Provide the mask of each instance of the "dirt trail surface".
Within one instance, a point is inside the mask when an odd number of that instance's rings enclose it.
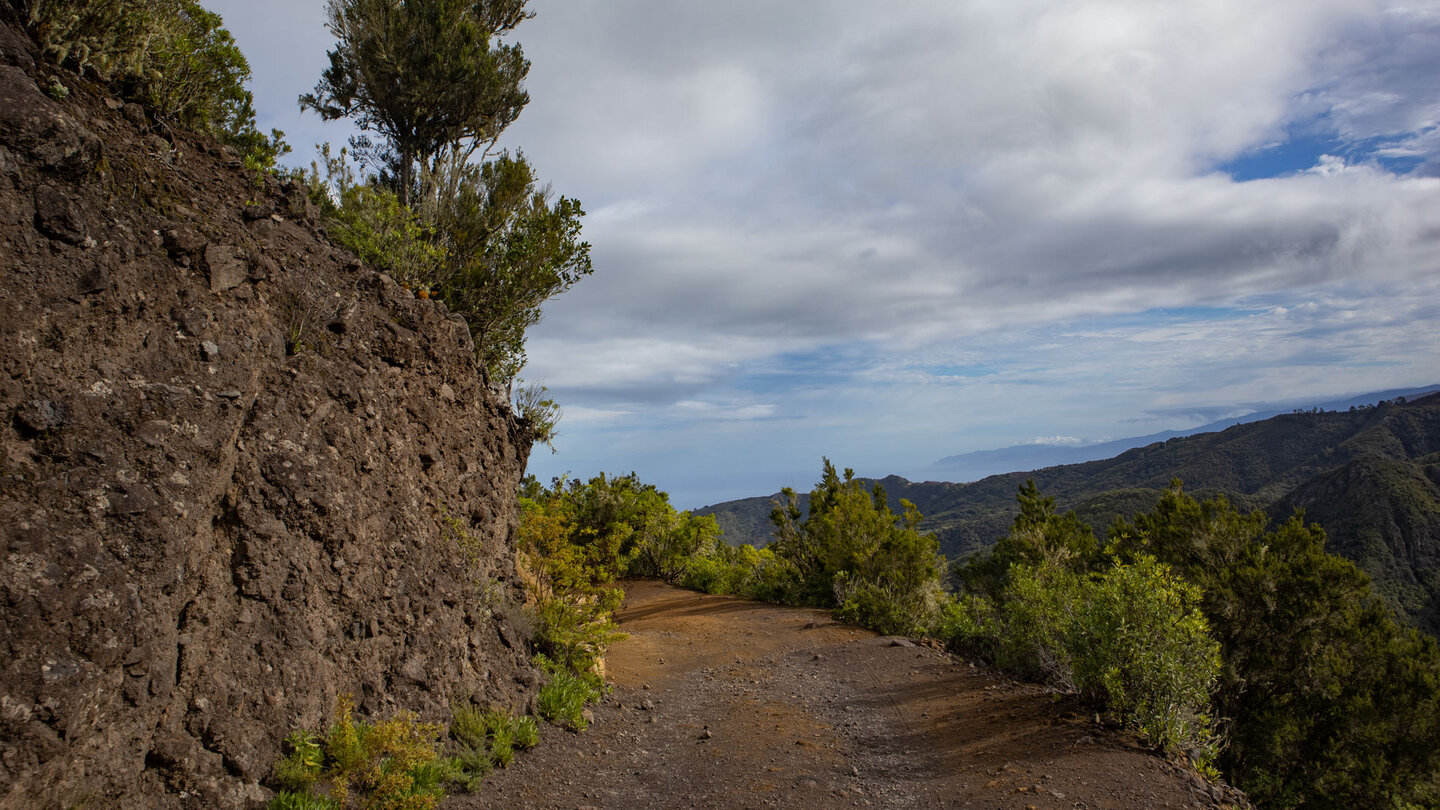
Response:
[[[594,711],[594,723],[581,735],[546,726],[541,745],[487,780],[481,793],[447,800],[445,808],[717,808],[944,807],[971,808],[1205,808],[1223,806],[1221,794],[1178,765],[1153,755],[1042,692],[928,647],[835,623],[825,611],[783,607],[691,592],[652,582],[632,582],[619,620],[630,639],[613,646],[607,659],[614,689]]]

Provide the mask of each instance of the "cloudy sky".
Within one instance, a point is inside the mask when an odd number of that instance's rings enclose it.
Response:
[[[531,337],[526,378],[546,384],[566,408],[555,455],[538,446],[530,467],[540,477],[636,471],[687,507],[814,484],[822,454],[865,475],[935,478],[934,462],[947,455],[1031,442],[1082,443],[1189,427],[1273,401],[1295,402],[1440,381],[1440,0],[1115,0],[1108,2],[977,0],[837,1],[534,0],[537,15],[516,33],[531,61],[530,106],[508,134],[560,193],[583,200],[596,272],[549,306]],[[294,99],[317,81],[330,43],[321,0],[211,0],[251,60],[261,126],[285,129],[301,163],[318,141],[344,142],[348,129],[298,113]]]

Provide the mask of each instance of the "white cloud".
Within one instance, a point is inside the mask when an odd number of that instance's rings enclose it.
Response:
[[[510,135],[560,192],[585,201],[597,272],[551,304],[530,342],[527,376],[541,378],[566,402],[572,428],[549,465],[654,465],[661,479],[697,462],[729,477],[815,466],[821,453],[880,474],[956,452],[1028,441],[1038,434],[1082,438],[1163,429],[1169,424],[1121,423],[1158,409],[1209,408],[1286,396],[1327,395],[1440,380],[1440,289],[1440,159],[1440,4],[1432,0],[1212,0],[1202,3],[917,0],[896,5],[850,0],[778,5],[752,0],[705,4],[647,0],[549,0],[518,32],[533,65],[530,106]],[[316,80],[329,37],[314,34],[316,11],[275,4],[240,40],[261,76],[287,77],[282,107]],[[1310,171],[1238,183],[1215,168],[1230,159],[1306,134],[1340,139]],[[1403,157],[1422,162],[1412,174],[1396,175],[1375,160]],[[225,0],[231,27],[256,6]],[[707,439],[723,429],[727,447]]]
[[[721,403],[691,400],[676,402],[672,410],[684,418],[702,421],[726,421],[743,422],[765,420],[775,417],[777,411],[776,406],[771,404],[747,404],[732,402]]]
[[[1041,446],[1061,446],[1076,447],[1093,443],[1093,440],[1089,440],[1077,437],[1069,436],[1036,436],[1026,443]]]

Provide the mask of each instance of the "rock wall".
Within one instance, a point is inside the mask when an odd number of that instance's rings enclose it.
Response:
[[[0,604],[0,807],[255,807],[288,731],[328,724],[338,694],[351,693],[362,711],[382,718],[402,707],[440,718],[457,699],[522,707],[537,685],[527,661],[514,559],[515,495],[531,444],[527,432],[476,367],[467,327],[436,301],[420,300],[327,242],[301,189],[244,172],[234,152],[161,126],[71,74],[57,74],[72,92],[61,102],[41,92],[51,76],[22,35],[0,23]]]

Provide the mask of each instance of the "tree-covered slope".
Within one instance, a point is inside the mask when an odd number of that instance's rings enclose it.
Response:
[[[990,546],[1008,530],[1015,513],[1015,493],[1030,478],[1063,509],[1073,509],[1101,535],[1114,520],[1152,508],[1172,479],[1179,478],[1190,492],[1201,498],[1222,494],[1243,511],[1262,509],[1281,520],[1298,506],[1328,531],[1331,549],[1357,562],[1401,613],[1436,633],[1437,595],[1440,591],[1440,497],[1434,458],[1440,451],[1440,394],[1410,402],[1398,401],[1334,412],[1314,411],[1285,414],[1216,432],[1171,439],[1128,451],[1110,459],[993,476],[972,483],[914,482],[895,476],[880,480],[894,509],[902,498],[914,502],[926,519],[921,527],[938,535],[942,551],[953,561]],[[715,515],[731,543],[763,544],[769,541],[771,501],[779,495],[716,504],[696,512]]]
[[[1362,457],[1309,480],[1272,506],[1271,513],[1278,518],[1300,507],[1308,519],[1325,527],[1329,536],[1328,550],[1354,561],[1373,578],[1376,590],[1406,619],[1433,634],[1440,635],[1440,455],[1433,454],[1414,461],[1373,456]]]

